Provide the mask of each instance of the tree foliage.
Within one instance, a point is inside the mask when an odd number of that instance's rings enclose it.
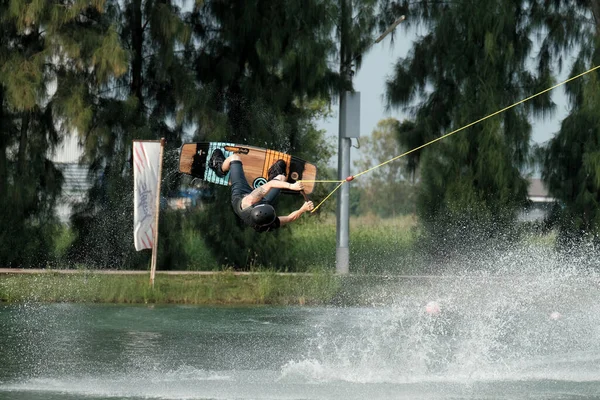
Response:
[[[69,1],[35,2],[20,0],[0,1],[0,224],[3,228],[0,234],[0,261],[6,265],[28,265],[43,266],[48,260],[54,234],[57,228],[54,210],[63,182],[62,174],[48,158],[67,131],[66,116],[63,112],[67,100],[51,94],[53,88],[71,84],[75,86],[82,85],[84,81],[70,78],[104,60],[93,55],[102,44],[107,33],[94,20],[104,5],[104,1]]]
[[[7,263],[32,265],[34,260],[42,261],[52,243],[52,234],[36,235],[43,244],[26,245],[26,237],[55,227],[54,206],[61,191],[61,174],[47,157],[68,133],[76,132],[84,150],[81,162],[88,166],[92,186],[85,201],[77,205],[71,221],[76,238],[69,250],[69,260],[87,265],[112,268],[142,266],[147,257],[134,251],[131,225],[132,207],[131,140],[166,138],[163,196],[179,188],[178,149],[184,140],[225,140],[251,143],[290,152],[317,163],[320,168],[329,159],[331,150],[311,121],[326,111],[332,89],[340,85],[339,74],[328,65],[336,50],[333,39],[335,2],[208,1],[191,3],[163,0],[28,1],[14,0],[0,2],[2,36],[0,40],[0,96],[2,129],[0,143],[0,186],[3,206],[10,204],[17,212],[2,213],[3,225],[12,227],[1,238],[12,245],[0,258]],[[200,219],[199,231],[204,232],[223,262],[244,267],[248,258],[269,264],[281,261],[274,250],[278,239],[250,240],[246,243],[258,248],[252,256],[233,260],[224,258],[229,237],[248,235],[238,228],[226,232],[212,227],[235,225],[226,190],[217,190],[216,204]],[[159,256],[175,268],[183,224],[181,216],[170,216],[166,209],[160,223],[161,244]],[[283,200],[284,207],[299,206],[301,199]]]
[[[571,109],[569,115],[562,121],[559,132],[547,144],[542,150],[543,165],[542,177],[547,184],[551,194],[559,200],[561,207],[556,207],[552,219],[556,222],[560,232],[559,243],[569,246],[589,237],[598,242],[600,230],[600,118],[598,111],[600,104],[600,74],[594,72],[568,84],[566,89]],[[600,64],[600,1],[596,0],[577,1],[577,8],[570,2],[555,2],[550,12],[556,15],[568,9],[577,17],[577,23],[572,26],[575,31],[574,47],[580,48],[570,71],[570,76],[574,76]],[[566,46],[559,37],[550,42],[561,51]],[[556,29],[560,24],[554,19],[548,29]]]
[[[598,64],[599,0],[399,1],[387,0],[319,1],[215,0],[184,2],[173,0],[0,0],[0,225],[0,262],[5,265],[40,266],[47,262],[59,224],[54,211],[62,191],[63,175],[49,157],[66,136],[75,133],[85,150],[81,162],[89,167],[92,186],[85,201],[77,205],[71,222],[76,239],[69,248],[70,261],[98,267],[144,267],[149,257],[133,250],[131,140],[167,138],[162,195],[166,196],[179,188],[178,150],[182,142],[219,140],[246,143],[286,151],[316,163],[320,171],[335,175],[327,166],[332,150],[314,124],[341,91],[351,89],[351,72],[358,69],[376,31],[382,31],[401,14],[409,15],[402,29],[418,23],[426,29],[406,58],[398,62],[385,91],[390,106],[412,109],[411,121],[384,121],[366,145],[376,157],[359,162],[362,169],[416,147],[551,86],[571,51],[578,51],[571,76]],[[550,115],[554,106],[547,94],[478,124],[377,171],[363,188],[356,210],[368,205],[383,215],[402,213],[410,208],[405,195],[418,182],[418,212],[431,238],[457,238],[469,234],[484,237],[472,227],[486,226],[486,236],[504,236],[519,209],[525,204],[527,184],[521,170],[530,160],[530,117]],[[600,133],[598,129],[598,73],[568,84],[571,112],[557,136],[543,150],[543,177],[563,207],[557,218],[564,237],[597,234],[600,179]],[[300,262],[279,249],[290,237],[286,228],[273,235],[259,235],[241,227],[231,211],[228,188],[215,188],[214,202],[193,218],[164,210],[160,224],[159,262],[180,268],[183,234],[193,220],[221,263],[247,269],[256,264],[291,267]],[[278,212],[288,213],[303,203],[300,197],[282,196]],[[316,200],[328,194],[328,187],[319,185],[314,195]]]
[[[327,63],[336,50],[331,34],[335,21],[328,16],[336,11],[329,1],[278,2],[255,0],[251,1],[208,1],[194,8],[189,18],[195,36],[200,46],[192,61],[196,79],[203,93],[202,104],[189,106],[186,118],[197,123],[194,140],[222,140],[256,145],[286,151],[317,163],[320,170],[330,156],[330,149],[323,145],[322,133],[317,131],[311,121],[324,112],[325,104],[312,101],[316,99],[328,99],[332,90],[339,85],[338,75]],[[271,265],[294,265],[288,253],[276,250],[288,239],[287,227],[274,234],[260,235],[242,227],[231,210],[229,189],[216,187],[216,201],[204,215],[205,239],[215,249],[222,263],[243,268],[256,264]],[[281,196],[278,213],[287,214],[302,204],[302,198]]]
[[[192,93],[185,82],[193,80],[188,61],[184,56],[186,47],[190,44],[191,33],[177,2],[153,0],[145,1],[137,0],[125,1],[107,0],[100,22],[104,24],[107,33],[101,45],[93,54],[99,67],[86,71],[86,83],[75,90],[68,86],[64,86],[65,96],[80,96],[80,101],[69,102],[69,121],[78,121],[77,116],[89,114],[89,118],[80,120],[81,124],[73,127],[77,129],[84,147],[84,162],[89,165],[93,182],[88,201],[79,205],[73,217],[73,226],[78,234],[70,255],[74,261],[101,267],[119,268],[137,264],[141,257],[132,250],[133,233],[131,226],[133,211],[132,191],[131,144],[133,139],[158,139],[164,137],[168,143],[164,168],[169,177],[176,168],[176,158],[167,156],[180,146],[184,125],[175,122],[180,105]],[[165,180],[165,192],[177,185],[177,179]],[[168,253],[170,248],[163,246],[163,250]],[[161,229],[166,237],[167,232]]]
[[[370,137],[361,139],[361,158],[354,163],[360,172],[371,170],[367,175],[361,176],[357,179],[357,187],[352,189],[359,192],[360,200],[356,212],[360,214],[374,213],[382,217],[394,217],[411,213],[415,211],[415,179],[408,167],[408,162],[406,158],[401,158],[391,162],[388,162],[408,149],[401,146],[397,136],[406,122],[402,124],[396,119],[390,118],[380,121]]]
[[[415,126],[399,135],[401,143],[412,149],[512,104],[551,85],[552,79],[547,59],[541,59],[536,74],[530,69],[528,63],[533,51],[531,37],[536,28],[525,2],[509,0],[486,2],[464,0],[449,2],[400,3],[410,16],[409,20],[423,25],[428,32],[416,41],[408,56],[397,63],[393,76],[387,81],[387,98],[390,106],[411,108]],[[520,172],[530,159],[530,113],[550,112],[553,106],[548,95],[543,95],[536,100],[506,111],[432,145],[409,157],[412,169],[419,168],[421,176],[418,211],[426,229],[436,243],[444,241],[453,247],[460,243],[473,243],[467,237],[472,234],[481,242],[484,237],[503,237],[510,230],[516,214],[526,203],[527,182]]]

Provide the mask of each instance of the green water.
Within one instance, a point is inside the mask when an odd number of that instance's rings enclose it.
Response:
[[[41,399],[431,399],[600,399],[600,294],[598,280],[580,280],[549,275],[545,277],[500,280],[449,278],[433,283],[396,282],[387,287],[370,288],[364,295],[371,305],[363,307],[216,307],[46,304],[0,305],[0,400]],[[426,314],[424,305],[434,299],[442,309],[438,315]],[[560,312],[560,318],[551,318],[551,312]]]

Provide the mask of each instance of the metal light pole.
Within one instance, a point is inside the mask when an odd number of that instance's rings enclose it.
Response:
[[[349,184],[343,184],[340,189],[338,196],[337,209],[337,238],[336,261],[336,272],[339,274],[347,274],[349,271]],[[343,180],[350,175],[350,160],[351,138],[346,137],[346,93],[344,90],[340,95],[339,137],[338,156],[338,180]]]
[[[353,94],[342,89],[339,94],[340,103],[339,114],[338,174],[338,180],[343,181],[350,176],[350,161],[351,137],[359,137],[360,113],[360,94]],[[349,214],[350,188],[348,183],[343,183],[338,194],[336,216],[337,245],[336,252],[336,273],[341,274],[349,274]],[[351,1],[347,0],[342,0],[341,11],[340,75],[352,82],[352,55],[348,45],[348,36],[350,27],[352,10]],[[382,41],[398,24],[404,20],[406,16],[402,16],[387,28],[385,32],[376,39],[373,44]],[[349,130],[349,120],[353,122]]]
[[[337,200],[336,221],[337,242],[336,257],[336,272],[339,274],[347,274],[349,271],[349,185],[343,184],[339,192]],[[341,0],[341,14],[340,35],[341,39],[340,48],[340,75],[344,78],[351,82],[352,78],[352,68],[351,64],[352,58],[352,53],[349,47],[352,9],[352,4],[351,0]],[[346,103],[347,90],[341,89],[339,95],[339,135],[338,158],[338,179],[343,180],[350,175],[350,156],[351,138],[347,137],[346,127],[346,115],[347,110]]]

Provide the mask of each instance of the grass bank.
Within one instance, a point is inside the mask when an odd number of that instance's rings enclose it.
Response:
[[[68,273],[51,272],[19,274],[0,274],[0,302],[49,302],[122,303],[227,304],[279,304],[283,305],[296,304],[324,304],[332,302],[339,294],[341,287],[340,277],[330,274],[321,273],[309,274],[279,274],[271,272],[265,272],[249,274],[236,274],[232,272],[209,274],[157,274],[153,289],[149,284],[149,274],[109,274],[87,271],[79,271]]]
[[[422,263],[415,248],[417,229],[417,221],[415,216],[411,215],[385,219],[373,216],[350,217],[349,248],[349,256],[352,262],[352,272],[359,274],[414,274],[422,271]],[[305,218],[302,223],[293,227],[291,246],[285,250],[294,252],[295,256],[305,266],[310,269],[319,269],[328,268],[334,271],[336,258],[336,221],[334,217],[314,219]]]
[[[416,217],[409,215],[386,219],[373,216],[350,217],[349,250],[353,266],[353,272],[378,274],[387,273],[401,274],[414,273],[420,264],[416,260],[415,244],[417,229]],[[293,265],[278,266],[279,271],[308,272],[317,270],[324,271],[334,271],[336,259],[336,221],[334,216],[304,216],[302,220],[289,227],[290,237],[285,243],[281,243],[282,249],[290,255],[290,259],[294,260]],[[160,262],[160,246],[159,250],[159,268],[194,271],[218,271],[223,269],[206,244],[196,224],[191,222],[186,226],[180,251],[185,254],[185,262],[169,259],[170,265]],[[261,265],[253,265],[255,269],[260,269]]]
[[[302,267],[297,269],[310,273],[284,274],[262,270],[257,266],[259,272],[248,274],[237,274],[233,272],[216,272],[208,274],[157,274],[154,288],[149,287],[149,273],[137,273],[108,274],[86,269],[68,271],[19,274],[9,273],[0,275],[0,302],[25,302],[29,301],[48,302],[217,304],[319,304],[346,303],[354,287],[364,287],[364,282],[355,286],[356,278],[335,276],[335,259],[336,237],[334,218],[307,219],[293,228],[291,244],[285,250],[294,253],[294,257],[301,261]],[[354,274],[400,274],[415,273],[414,266],[419,264],[411,256],[414,239],[415,220],[411,216],[385,220],[373,217],[351,218],[350,255]],[[171,268],[186,270],[207,270],[218,271],[222,269],[211,257],[200,239],[186,244],[184,248],[192,252],[190,259],[197,260],[202,265],[178,265]]]

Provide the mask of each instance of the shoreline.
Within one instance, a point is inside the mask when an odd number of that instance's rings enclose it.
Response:
[[[249,304],[324,304],[339,296],[342,280],[331,274],[321,274],[260,272],[208,271],[167,271],[157,272],[153,287],[149,282],[150,275],[149,271],[96,270],[13,269],[2,268],[0,272],[0,303],[43,302],[162,304],[230,304],[234,305]]]
[[[510,279],[528,277],[534,279],[540,274],[536,273],[509,274],[483,273],[484,271],[474,271],[469,274],[398,274],[391,273],[387,274],[350,273],[344,274],[338,274],[334,272],[279,272],[267,270],[261,271],[243,271],[227,270],[201,271],[179,270],[156,270],[155,275],[174,276],[233,276],[248,277],[265,275],[286,277],[311,277],[324,275],[337,278],[362,279],[381,279],[386,280],[401,279],[480,279],[487,280]],[[0,268],[0,275],[108,275],[139,276],[150,275],[150,271],[138,270],[92,269],[49,269],[9,268]],[[600,274],[593,276],[570,276],[568,280],[587,280],[594,279],[600,281]]]
[[[478,285],[494,282],[501,285],[540,279],[538,274],[495,275],[491,274],[449,275],[380,275],[336,274],[332,272],[296,273],[265,271],[261,272],[235,271],[158,271],[153,287],[149,281],[149,271],[60,269],[20,269],[0,268],[0,303],[25,303],[29,302],[50,303],[91,303],[234,305],[316,305],[357,306],[372,305],[384,300],[386,293],[405,284],[432,287],[439,285],[453,285],[453,280],[470,281]],[[563,284],[579,284],[583,282],[600,281],[600,275],[585,275],[564,277]]]
[[[72,274],[96,274],[119,275],[149,275],[151,271],[135,270],[122,270],[100,269],[39,269],[17,268],[0,268],[0,274],[63,274],[67,275]],[[176,270],[156,270],[155,275],[210,275],[227,274],[240,276],[262,274],[267,273],[281,275],[300,276],[304,275],[308,276],[313,274],[311,273],[287,272],[266,272],[235,271],[231,270],[211,271],[198,271]]]

